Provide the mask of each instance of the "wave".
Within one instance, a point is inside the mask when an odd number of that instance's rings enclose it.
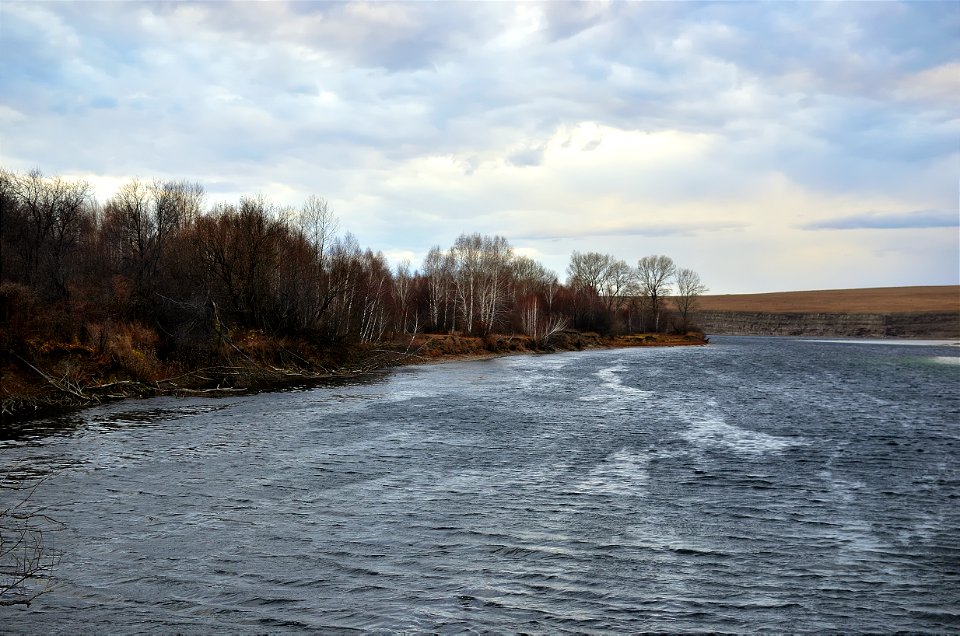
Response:
[[[648,469],[649,457],[621,449],[605,458],[589,472],[587,476],[574,486],[574,491],[582,493],[642,496],[647,494],[647,488],[650,478]]]
[[[602,386],[607,389],[616,393],[642,397],[649,397],[653,395],[652,391],[645,390],[629,386],[624,384],[620,374],[625,373],[627,369],[623,364],[619,364],[599,370],[594,375],[603,381]]]
[[[691,426],[679,435],[698,447],[720,447],[747,454],[761,454],[771,452],[780,452],[790,447],[807,443],[803,438],[787,438],[747,429],[728,423],[720,412],[713,400],[708,400],[702,403],[703,409],[698,412],[682,412],[675,413]]]

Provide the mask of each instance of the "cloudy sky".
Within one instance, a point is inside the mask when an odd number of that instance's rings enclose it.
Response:
[[[608,252],[629,261],[658,252],[700,272],[713,293],[958,283],[960,143],[960,3],[534,3],[126,2],[3,2],[0,9],[0,166],[87,179],[104,201],[128,178],[187,178],[206,187],[209,203],[261,192],[282,205],[300,205],[309,194],[324,196],[361,245],[418,264],[431,245],[449,246],[464,231],[505,235],[518,252],[535,257],[562,277],[572,250]]]

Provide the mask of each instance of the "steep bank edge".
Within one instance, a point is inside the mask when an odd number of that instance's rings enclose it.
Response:
[[[735,312],[705,311],[698,314],[698,322],[705,333],[720,335],[766,335],[897,338],[931,338],[960,339],[960,312],[903,313],[781,313]]]

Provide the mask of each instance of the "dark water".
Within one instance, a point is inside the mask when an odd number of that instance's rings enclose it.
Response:
[[[718,337],[709,348],[615,350],[521,357],[405,369],[360,383],[229,399],[161,399],[115,404],[38,424],[30,436],[0,444],[1,475],[51,474],[34,497],[67,527],[55,537],[63,555],[55,589],[28,608],[0,608],[0,629],[15,632],[273,632],[314,630],[555,632],[720,631],[960,631],[960,351],[955,347],[902,346]]]

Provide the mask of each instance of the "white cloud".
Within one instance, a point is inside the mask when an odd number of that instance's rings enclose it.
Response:
[[[956,110],[960,105],[960,61],[951,61],[902,77],[899,82],[897,93],[901,98],[924,103],[927,107],[935,105]]]
[[[882,238],[855,230],[800,231],[803,225],[829,227],[865,210],[955,210],[960,124],[956,118],[960,53],[955,34],[960,22],[954,8],[938,4],[874,4],[454,3],[3,3],[0,54],[8,62],[0,79],[0,161],[8,168],[83,176],[106,191],[130,176],[193,179],[207,185],[213,200],[260,192],[293,206],[312,193],[324,195],[362,243],[391,255],[421,255],[433,244],[449,245],[461,231],[500,232],[562,274],[570,249],[608,251],[626,259],[664,251],[703,270],[713,290],[817,287],[826,277],[811,260],[839,267],[862,285],[957,279],[956,267],[934,272],[928,254],[950,255],[957,249],[935,229],[915,231],[916,245],[892,253]]]

